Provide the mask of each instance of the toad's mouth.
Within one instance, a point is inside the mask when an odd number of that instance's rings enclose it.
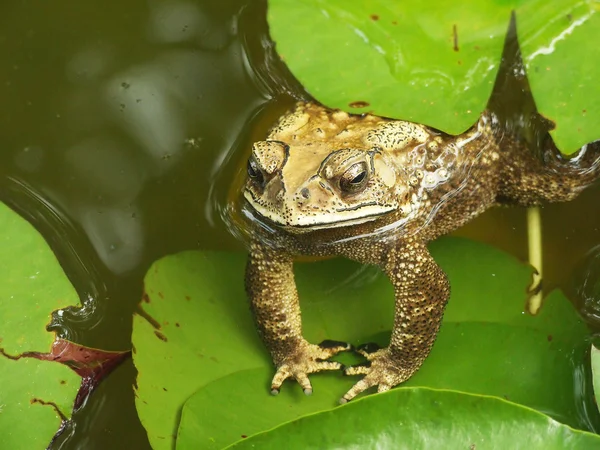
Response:
[[[380,217],[389,213],[395,209],[391,206],[385,207],[375,202],[371,202],[349,207],[340,208],[330,212],[321,212],[309,214],[301,212],[286,210],[270,209],[257,201],[251,191],[245,189],[244,196],[248,204],[260,217],[260,219],[264,219],[273,225],[291,232],[301,233],[315,230],[336,228],[357,225],[373,221]]]

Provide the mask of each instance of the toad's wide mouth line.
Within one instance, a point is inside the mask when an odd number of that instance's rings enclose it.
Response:
[[[381,210],[376,213],[366,215],[350,219],[315,222],[308,224],[289,224],[275,219],[272,214],[259,204],[255,200],[252,192],[245,190],[244,195],[247,205],[263,219],[271,225],[291,231],[307,231],[331,228],[345,227],[369,222],[392,212],[394,209]],[[350,208],[344,208],[335,211],[341,213],[351,211],[356,211],[364,207],[375,206],[376,202]],[[335,216],[335,212],[329,215],[331,217]]]

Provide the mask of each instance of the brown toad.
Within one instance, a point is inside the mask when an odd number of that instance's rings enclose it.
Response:
[[[434,343],[450,291],[447,277],[427,251],[428,242],[459,227],[491,206],[502,204],[530,206],[546,201],[568,201],[600,176],[600,152],[595,143],[585,146],[574,159],[562,157],[548,138],[542,161],[534,156],[524,143],[511,139],[501,139],[495,117],[487,111],[472,128],[460,136],[451,136],[418,124],[367,115],[350,115],[311,103],[298,103],[295,109],[281,118],[265,140],[254,144],[248,164],[248,176],[243,191],[247,212],[262,224],[262,232],[253,234],[246,274],[246,287],[259,331],[276,367],[276,373],[272,381],[272,392],[277,393],[284,380],[291,377],[297,380],[307,394],[313,392],[307,374],[343,368],[327,358],[350,348],[346,343],[327,341],[318,345],[307,342],[302,335],[301,314],[293,272],[293,259],[299,255],[341,255],[363,263],[378,265],[387,275],[395,288],[395,317],[389,347],[382,349],[361,349],[369,363],[344,369],[347,375],[365,374],[340,400],[346,402],[373,385],[381,393],[406,380],[419,369]]]

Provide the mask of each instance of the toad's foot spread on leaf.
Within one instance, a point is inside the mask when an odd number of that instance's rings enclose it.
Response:
[[[346,343],[337,341],[327,340],[318,345],[310,344],[304,341],[291,352],[287,355],[277,365],[277,371],[271,383],[271,392],[274,396],[278,394],[282,384],[287,378],[294,378],[300,385],[306,395],[312,395],[312,387],[307,375],[326,370],[337,370],[342,368],[342,364],[337,362],[327,361],[327,359],[343,351],[347,351],[351,349],[350,345]]]
[[[358,349],[358,352],[367,358],[367,362],[346,368],[343,372],[347,375],[367,375],[355,384],[340,400],[340,404],[346,403],[367,389],[377,386],[377,392],[384,392],[401,383],[407,380],[416,370],[409,367],[403,367],[403,364],[392,356],[388,348],[381,349],[374,351],[374,344],[368,344],[363,347]]]

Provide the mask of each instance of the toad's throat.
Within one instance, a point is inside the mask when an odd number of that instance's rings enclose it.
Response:
[[[285,208],[279,210],[267,208],[255,199],[253,193],[245,189],[244,196],[249,206],[259,215],[261,219],[266,219],[274,225],[285,229],[291,232],[296,232],[300,233],[314,230],[336,228],[357,225],[373,221],[395,210],[392,206],[386,207],[374,202],[340,208],[330,212],[308,213],[297,212],[294,214]]]

